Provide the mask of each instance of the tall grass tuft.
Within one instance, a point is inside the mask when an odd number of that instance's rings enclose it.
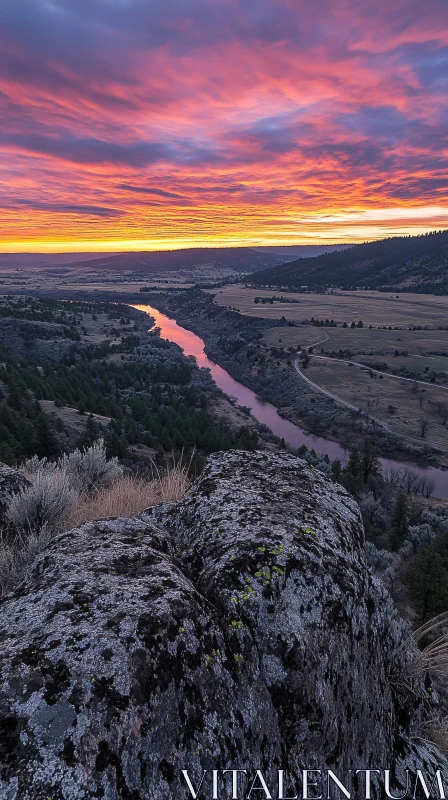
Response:
[[[430,719],[422,725],[422,738],[432,743],[446,756],[448,756],[448,717],[435,717]]]
[[[426,637],[432,637],[430,643],[420,650],[414,659],[408,667],[413,677],[423,677],[428,673],[431,675],[439,677],[446,677],[448,673],[448,633],[446,632],[448,627],[448,612],[445,612],[429,620],[414,631],[413,637],[418,646]]]
[[[421,698],[421,684],[429,676],[435,679],[440,688],[446,693],[446,681],[448,674],[448,612],[444,612],[426,622],[414,631],[407,640],[407,644],[412,643],[420,648],[398,675],[391,676],[391,680],[395,686],[396,691],[404,688],[406,691],[410,691]],[[448,717],[442,715],[435,710],[434,716],[422,722],[420,730],[421,738],[436,746],[443,753],[448,756]],[[429,638],[429,643],[422,647],[422,643]]]
[[[99,441],[84,451],[77,450],[56,462],[35,458],[26,462],[23,469],[32,484],[11,497],[6,513],[8,528],[8,537],[0,535],[0,596],[6,593],[24,576],[26,569],[36,554],[46,546],[54,534],[77,527],[87,522],[110,517],[127,517],[137,514],[153,505],[180,500],[189,486],[191,461],[171,459],[162,471],[153,463],[152,474],[148,479],[124,474],[117,459],[107,459],[103,440]]]
[[[189,485],[188,471],[183,466],[175,465],[168,468],[166,472],[151,480],[147,480],[133,476],[122,476],[116,479],[113,484],[94,495],[86,495],[82,496],[67,518],[64,526],[65,530],[81,525],[86,522],[109,517],[128,517],[136,514],[154,505],[181,499]]]
[[[51,539],[51,534],[48,528],[43,528],[36,534],[17,536],[12,542],[0,537],[0,597],[11,591],[24,577],[30,564],[39,553],[47,546]]]

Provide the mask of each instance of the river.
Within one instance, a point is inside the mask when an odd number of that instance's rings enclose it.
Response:
[[[203,340],[192,332],[178,325],[176,321],[163,314],[157,308],[147,305],[135,305],[133,307],[148,314],[155,319],[155,327],[160,329],[162,338],[175,342],[180,346],[186,356],[194,356],[199,366],[209,369],[217,385],[229,396],[235,398],[238,404],[250,408],[252,414],[257,420],[265,425],[277,436],[284,439],[290,448],[297,448],[304,444],[310,450],[314,449],[316,453],[328,455],[331,460],[340,459],[343,463],[347,458],[347,451],[336,442],[308,433],[298,426],[279,415],[276,407],[257,396],[252,390],[235,380],[227,371],[207,357]],[[409,469],[420,477],[432,481],[434,485],[433,496],[448,500],[448,472],[434,467],[420,467],[415,464],[381,458],[382,469],[385,473],[395,470]]]

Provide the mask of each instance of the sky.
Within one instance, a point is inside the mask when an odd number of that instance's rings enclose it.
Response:
[[[0,5],[0,252],[33,251],[151,250],[195,246],[272,245],[355,242],[448,228],[447,154],[448,108],[448,0],[142,0],[1,0]]]

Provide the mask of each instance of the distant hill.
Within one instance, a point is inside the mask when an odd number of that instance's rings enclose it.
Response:
[[[0,253],[0,270],[3,268],[13,269],[22,268],[39,268],[57,265],[58,266],[70,264],[79,261],[82,256],[83,261],[98,259],[102,254],[98,252],[81,253],[13,253],[9,254],[5,253]]]
[[[265,269],[277,264],[285,262],[285,258],[277,255],[258,252],[250,248],[239,247],[235,248],[197,248],[169,251],[120,253],[112,256],[108,254],[93,260],[80,260],[70,264],[70,269],[96,271],[129,271],[147,274],[171,271],[175,272],[184,271],[188,272],[205,265],[212,265],[228,269],[245,274]]]
[[[301,245],[279,246],[273,246],[255,247],[254,249],[259,252],[280,255],[284,257],[288,260],[295,256],[298,258],[312,257],[324,254],[348,249],[354,246],[350,244],[342,243],[335,245]]]
[[[358,245],[346,250],[310,258],[303,258],[259,272],[250,278],[254,284],[297,289],[304,287],[310,290],[321,290],[331,287],[346,289],[356,289],[361,288],[383,290],[391,290],[440,294],[448,294],[448,230],[414,237],[396,237]]]

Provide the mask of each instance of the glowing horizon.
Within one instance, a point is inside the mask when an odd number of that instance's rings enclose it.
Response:
[[[105,252],[179,249],[193,247],[271,246],[356,243],[398,235],[414,235],[448,228],[447,137],[448,7],[445,0],[428,0],[424,7],[415,0],[380,0],[373,6],[349,0],[317,0],[312,6],[304,0],[215,0],[169,0],[163,5],[134,0],[7,0],[0,10],[0,252]]]

